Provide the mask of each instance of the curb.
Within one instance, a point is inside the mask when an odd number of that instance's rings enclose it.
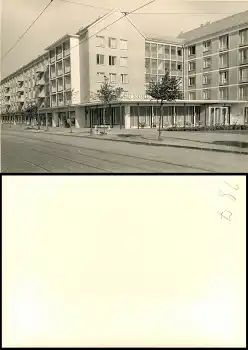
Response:
[[[47,134],[63,136],[72,137],[88,138],[90,139],[103,140],[113,142],[118,142],[134,144],[139,145],[143,145],[159,147],[170,147],[188,149],[206,151],[216,152],[223,153],[229,153],[233,154],[246,155],[248,156],[248,152],[232,150],[217,149],[209,148],[203,148],[195,146],[189,146],[170,144],[161,144],[153,142],[148,142],[129,140],[111,139],[99,137],[80,135],[73,134],[73,133],[68,135],[68,134],[55,133],[43,130],[39,130],[41,131],[37,131],[34,133],[43,133]],[[27,132],[29,131],[21,130],[21,132]],[[15,130],[18,131],[20,130]]]

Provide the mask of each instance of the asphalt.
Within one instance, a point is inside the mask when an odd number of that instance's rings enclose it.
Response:
[[[201,173],[212,173],[221,172],[244,173],[248,172],[248,165],[247,156],[241,154],[227,153],[221,153],[213,151],[205,152],[201,150],[171,147],[152,147],[146,144],[135,145],[127,142],[107,142],[101,139],[85,137],[76,137],[79,135],[72,135],[69,138],[64,135],[41,132],[20,131],[12,129],[2,129],[2,157],[1,161],[2,167],[2,173],[104,173]]]

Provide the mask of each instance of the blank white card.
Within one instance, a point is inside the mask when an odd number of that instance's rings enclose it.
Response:
[[[245,193],[245,176],[23,176],[19,177],[3,176],[3,347],[28,346],[153,346],[158,347],[195,346],[246,346],[245,266],[246,257],[245,242]]]

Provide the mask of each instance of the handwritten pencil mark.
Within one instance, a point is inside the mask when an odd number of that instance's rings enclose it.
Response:
[[[229,194],[225,194],[222,190],[219,190],[219,195],[221,196],[225,196],[230,197],[228,198],[234,201],[236,201],[236,199],[233,195]]]
[[[231,221],[232,212],[228,210],[224,210],[224,211],[220,213],[221,212],[217,212],[221,217],[221,219],[225,218],[226,220]],[[230,213],[228,214],[229,216],[228,217],[223,213]]]
[[[224,181],[228,186],[235,190],[238,190],[239,188],[238,184],[237,186],[236,184],[236,188],[235,188],[225,181]]]
[[[221,212],[216,212],[220,215],[221,219],[226,219],[227,221],[231,221],[232,213],[230,210],[225,210]],[[236,197],[232,194],[228,193],[224,193],[220,188],[219,190],[219,194],[221,197],[225,197],[235,202],[236,202]],[[224,181],[225,184],[229,186],[232,190],[236,191],[239,190],[239,187],[236,183],[235,187],[229,184],[228,182]]]

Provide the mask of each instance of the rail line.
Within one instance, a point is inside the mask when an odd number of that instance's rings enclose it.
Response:
[[[95,151],[100,153],[113,155],[117,155],[130,158],[158,163],[163,164],[181,167],[184,168],[188,168],[194,170],[206,171],[208,172],[215,173],[217,172],[211,169],[198,167],[189,165],[185,165],[176,163],[163,161],[155,159],[147,158],[124,154],[124,153],[109,151],[100,150],[95,148],[87,147],[84,146],[67,144],[60,142],[48,140],[43,140],[39,138],[35,138],[27,136],[20,135],[13,135],[12,133],[8,133],[4,135],[6,135],[18,138],[42,142],[43,143],[47,143],[59,145],[65,147],[71,147],[79,149],[83,149],[91,151]],[[86,156],[87,156],[89,155],[87,155],[81,152],[79,153]],[[97,158],[103,160],[105,160],[102,158]],[[69,152],[70,151],[64,150],[65,151]],[[89,156],[90,157],[93,158],[93,156]]]

